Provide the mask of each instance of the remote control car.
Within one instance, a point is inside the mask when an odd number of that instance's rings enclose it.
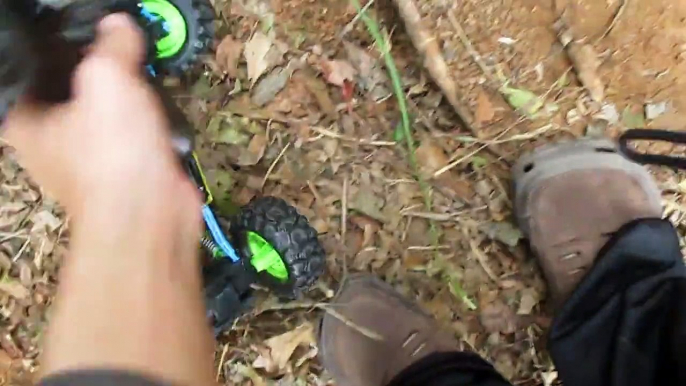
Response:
[[[208,317],[217,335],[252,306],[253,285],[258,284],[271,290],[281,297],[292,297],[311,286],[324,271],[325,253],[317,238],[317,233],[296,209],[281,199],[273,197],[256,198],[246,206],[223,227],[213,206],[213,197],[193,148],[193,135],[189,122],[160,84],[159,78],[168,74],[180,75],[194,65],[199,57],[210,49],[214,30],[214,9],[208,0],[23,0],[19,2],[0,2],[0,9],[0,46],[0,117],[20,96],[30,93],[41,95],[40,69],[46,67],[43,62],[53,58],[40,50],[50,42],[50,47],[81,47],[93,40],[96,23],[111,12],[127,12],[138,20],[148,39],[149,49],[147,68],[151,82],[159,93],[172,125],[175,149],[186,171],[204,197],[202,212],[206,230],[200,245],[210,258],[203,270]],[[47,98],[54,103],[69,96],[69,77],[59,83],[65,90],[56,93],[53,86]],[[71,56],[78,57],[80,49],[76,48]]]

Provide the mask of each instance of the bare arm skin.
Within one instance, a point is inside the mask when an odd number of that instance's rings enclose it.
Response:
[[[60,273],[60,290],[52,314],[42,366],[45,375],[80,369],[106,369],[129,370],[174,383],[190,385],[213,384],[212,361],[213,348],[210,330],[204,315],[197,241],[201,233],[200,197],[181,170],[171,148],[167,121],[154,94],[142,75],[143,42],[137,27],[124,15],[112,15],[102,22],[96,43],[74,76],[74,99],[67,104],[49,108],[24,102],[11,112],[5,126],[5,139],[15,147],[19,159],[37,181],[63,204],[72,218],[71,250]]]

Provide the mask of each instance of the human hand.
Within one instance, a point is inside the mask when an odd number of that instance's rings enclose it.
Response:
[[[112,211],[103,215],[121,214],[121,207],[144,207],[152,202],[160,205],[160,199],[173,194],[173,205],[187,208],[189,212],[200,213],[198,194],[183,172],[172,150],[167,119],[156,95],[145,79],[142,69],[142,63],[145,53],[143,37],[133,21],[124,15],[111,15],[103,20],[99,27],[97,40],[76,70],[72,81],[73,99],[62,105],[46,106],[24,101],[11,111],[6,120],[4,138],[16,149],[19,160],[36,181],[63,204],[71,215],[78,218],[83,213],[95,208],[102,212],[111,207]]]
[[[122,15],[110,15],[99,26],[97,39],[73,76],[71,101],[57,106],[43,106],[24,101],[8,114],[5,124],[5,139],[15,148],[20,161],[38,183],[62,203],[73,219],[69,256],[60,271],[60,294],[54,305],[42,360],[42,370],[47,374],[58,374],[77,369],[117,369],[151,376],[176,384],[213,384],[211,335],[205,318],[198,249],[202,226],[200,194],[182,170],[172,148],[168,122],[159,99],[141,72],[144,50],[143,38],[131,19]]]

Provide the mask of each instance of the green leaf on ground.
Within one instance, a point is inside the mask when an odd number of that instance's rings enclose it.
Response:
[[[504,96],[509,104],[515,109],[525,114],[531,118],[535,117],[544,105],[544,100],[534,93],[528,90],[509,87],[506,83],[499,89]]]
[[[458,278],[451,276],[449,276],[448,280],[451,293],[458,299],[465,303],[466,306],[471,310],[475,310],[478,308],[476,304],[463,289]]]
[[[470,161],[473,168],[476,169],[480,169],[488,165],[488,160],[482,157],[478,156],[473,156]]]
[[[493,240],[499,241],[510,247],[515,247],[523,237],[521,230],[520,230],[510,222],[498,222],[485,225],[484,229],[483,229],[487,236]]]
[[[644,113],[642,109],[633,109],[629,106],[627,106],[622,113],[622,121],[627,128],[631,129],[640,128],[644,128],[646,124],[645,121]]]

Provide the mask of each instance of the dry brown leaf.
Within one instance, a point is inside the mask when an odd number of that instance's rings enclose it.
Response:
[[[530,315],[535,307],[539,301],[539,295],[537,291],[533,288],[524,288],[521,292],[519,307],[517,313],[519,315]]]
[[[383,223],[387,220],[381,210],[385,204],[385,200],[374,192],[371,186],[361,186],[357,193],[349,203],[349,207]]]
[[[253,90],[251,101],[257,106],[261,107],[273,101],[277,95],[285,88],[290,78],[292,71],[288,68],[277,68],[261,79]]]
[[[253,137],[247,147],[241,153],[238,159],[237,163],[241,166],[251,166],[255,165],[260,161],[264,154],[267,144],[267,139],[266,135],[262,134],[257,134],[253,136]]]
[[[282,372],[286,370],[289,361],[297,348],[301,346],[305,346],[314,345],[315,341],[313,331],[313,327],[311,323],[304,323],[293,330],[278,336],[269,339],[264,342],[269,349],[269,358],[264,358],[264,364],[273,364]]]
[[[387,98],[391,93],[388,87],[390,81],[387,74],[380,61],[373,57],[365,50],[349,42],[344,42],[344,46],[347,54],[348,59],[357,72],[356,80],[359,87],[363,90],[369,93],[372,98],[377,101]]]
[[[348,61],[340,60],[321,60],[321,67],[326,81],[336,86],[343,87],[346,81],[351,82],[355,79],[356,72],[352,65]]]
[[[415,154],[417,162],[423,174],[432,175],[437,171],[446,165],[449,161],[443,149],[436,145],[430,140],[425,140],[417,149]]]
[[[241,41],[234,40],[233,36],[227,35],[217,47],[216,54],[216,60],[221,70],[225,72],[233,79],[237,78],[238,74],[238,64],[243,52],[244,45]]]
[[[475,119],[478,124],[489,122],[495,117],[495,110],[492,103],[489,98],[485,91],[481,90],[477,97],[477,104],[475,114]]]
[[[298,77],[299,80],[303,80],[303,84],[314,97],[322,111],[328,116],[330,120],[334,120],[338,118],[338,114],[336,107],[329,94],[327,86],[325,82],[311,74],[311,71],[303,70],[295,73],[293,78]]]
[[[444,193],[448,193],[453,199],[457,199],[468,202],[474,197],[475,193],[470,182],[462,176],[450,171],[440,175],[436,178],[434,183],[439,187],[444,188]]]
[[[517,318],[513,311],[509,307],[499,300],[495,300],[495,301],[481,308],[479,319],[482,325],[487,332],[492,333],[498,332],[508,334],[515,332],[517,328]]]
[[[589,94],[594,101],[601,102],[604,100],[604,84],[598,72],[601,62],[594,48],[588,44],[571,43],[567,47],[568,54],[573,63],[580,81],[584,87],[588,90]]]
[[[41,210],[33,215],[31,218],[31,222],[33,223],[31,230],[32,233],[38,231],[44,231],[54,232],[62,225],[62,221],[49,210]]]
[[[18,299],[23,299],[27,298],[30,294],[29,290],[25,287],[18,280],[8,277],[6,277],[0,280],[0,292],[4,292]]]
[[[271,38],[260,32],[256,32],[250,40],[246,44],[244,53],[247,64],[248,74],[248,78],[252,81],[253,85],[257,80],[269,67],[266,58],[273,42]]]
[[[558,31],[558,38],[566,50],[581,83],[586,89],[593,100],[597,102],[603,102],[605,90],[603,82],[598,72],[601,62],[593,46],[576,40],[571,29],[568,28],[562,20],[558,20],[555,26]]]
[[[283,57],[289,48],[282,42],[278,41],[263,33],[258,31],[253,36],[245,45],[244,54],[247,63],[248,77],[251,81],[252,85],[266,72],[283,62]]]

